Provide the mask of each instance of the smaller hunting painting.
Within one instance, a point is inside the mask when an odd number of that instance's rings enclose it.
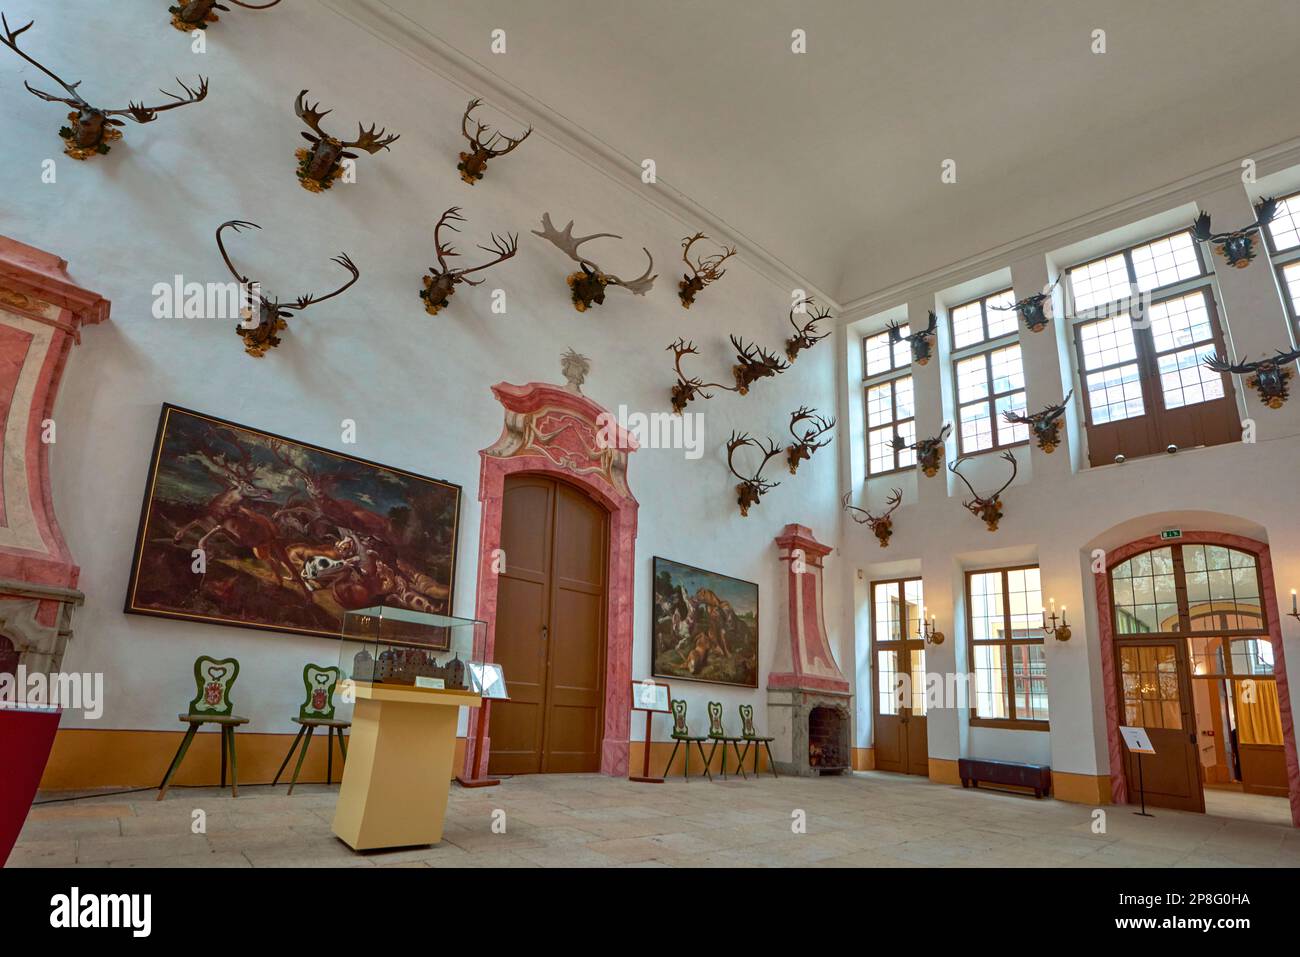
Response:
[[[658,557],[654,557],[653,644],[652,674],[656,677],[703,681],[754,688],[758,685],[758,656],[759,594],[758,585]]]

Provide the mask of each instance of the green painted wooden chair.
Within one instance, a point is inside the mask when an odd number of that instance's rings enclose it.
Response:
[[[709,765],[720,745],[722,749],[722,758],[721,767],[723,779],[727,778],[727,748],[729,744],[737,757],[737,765],[742,777],[747,779],[743,766],[743,760],[739,745],[743,739],[726,733],[723,724],[723,705],[719,702],[710,701],[707,705],[710,724],[708,735],[713,744],[709,754]]]
[[[307,664],[303,670],[303,681],[306,691],[306,699],[300,707],[298,716],[291,719],[301,727],[272,783],[275,787],[295,752],[302,743],[287,794],[291,795],[296,784],[315,729],[323,727],[327,733],[327,785],[332,784],[333,741],[336,734],[342,758],[346,761],[347,753],[343,731],[350,728],[351,722],[335,719],[334,693],[343,674],[338,667]]]
[[[163,800],[176,772],[182,763],[198,730],[203,724],[212,723],[219,725],[221,732],[221,770],[220,787],[225,788],[228,757],[232,792],[232,796],[237,797],[237,763],[235,741],[235,730],[237,726],[248,723],[249,719],[234,714],[230,693],[240,671],[237,659],[215,659],[205,655],[197,658],[194,665],[196,694],[185,713],[178,715],[180,721],[188,724],[188,729],[160,785],[157,800]]]
[[[754,753],[753,769],[755,776],[759,777],[759,745],[766,749],[769,767],[773,777],[779,777],[775,768],[775,763],[771,753],[770,744],[775,738],[768,736],[761,736],[756,733],[753,717],[755,712],[751,704],[740,704],[739,711],[742,726],[741,738],[745,743],[745,747],[740,756],[741,767],[752,745]]]
[[[691,744],[695,744],[704,763],[704,772],[711,779],[708,760],[703,749],[704,736],[690,734],[687,722],[687,704],[685,700],[673,699],[670,704],[673,720],[670,736],[675,742],[663,775],[666,778],[679,748],[684,744],[685,746],[683,777],[688,780]]]

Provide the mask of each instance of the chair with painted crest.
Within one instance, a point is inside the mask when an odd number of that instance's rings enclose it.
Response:
[[[196,686],[196,694],[185,713],[178,715],[180,721],[189,725],[180,745],[160,784],[157,800],[163,799],[186,755],[199,728],[206,723],[218,724],[221,732],[221,766],[220,787],[225,788],[228,760],[231,780],[232,796],[238,797],[235,730],[238,726],[248,723],[249,719],[234,714],[231,691],[239,672],[239,663],[235,658],[217,659],[202,654],[195,660],[193,672]]]
[[[753,769],[755,776],[759,777],[759,749],[760,745],[766,750],[768,767],[774,777],[778,777],[770,746],[774,738],[769,736],[762,736],[757,734],[754,723],[754,710],[752,704],[740,704],[739,711],[741,722],[741,738],[745,743],[744,751],[740,755],[741,768],[751,746],[753,747],[754,757]]]
[[[670,735],[674,742],[674,747],[667,763],[663,776],[666,778],[679,748],[685,744],[683,776],[688,780],[691,744],[695,745],[704,764],[704,773],[711,779],[708,759],[703,750],[704,735],[691,735],[687,721],[687,701],[674,698],[670,704],[673,721],[672,729]]]
[[[707,737],[714,742],[709,754],[709,766],[720,745],[722,750],[721,770],[723,778],[727,778],[727,747],[730,745],[737,758],[737,765],[742,777],[748,779],[743,767],[743,757],[739,746],[743,739],[727,733],[723,725],[723,705],[719,702],[710,701],[707,705],[710,725]]]
[[[324,727],[327,734],[327,785],[332,784],[333,741],[336,734],[342,758],[346,762],[347,752],[343,731],[350,728],[352,722],[336,719],[334,693],[343,674],[338,667],[307,664],[304,668],[302,677],[306,692],[306,699],[300,707],[298,716],[291,719],[300,729],[271,785],[276,786],[289,762],[301,743],[298,760],[295,765],[287,794],[292,796],[315,729]]]

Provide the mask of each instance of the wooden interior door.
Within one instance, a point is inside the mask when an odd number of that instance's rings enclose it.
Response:
[[[876,769],[900,773],[928,775],[928,749],[925,684],[925,642],[911,633],[918,620],[921,604],[919,579],[873,583],[873,662],[875,678],[874,744]]]
[[[1196,724],[1185,641],[1122,641],[1116,648],[1122,725],[1145,728],[1156,753],[1139,756],[1132,754],[1125,747],[1125,770],[1130,803],[1139,803],[1139,782],[1148,805],[1200,812],[1205,809],[1196,738]]]
[[[500,577],[495,632],[495,659],[503,668],[512,699],[494,703],[491,711],[489,769],[493,774],[599,771],[605,670],[606,557],[608,545],[608,516],[600,506],[570,486],[542,476],[509,476],[503,494],[501,545],[505,568]]]

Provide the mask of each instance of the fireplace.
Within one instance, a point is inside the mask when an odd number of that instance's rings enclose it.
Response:
[[[835,661],[822,610],[822,562],[832,549],[818,542],[807,527],[789,524],[776,540],[787,568],[788,589],[782,623],[788,639],[778,645],[777,659],[767,681],[768,732],[773,738],[773,759],[779,773],[806,776],[845,773],[851,769],[851,696],[849,683]]]
[[[819,774],[839,773],[848,769],[850,765],[849,744],[849,716],[846,708],[839,706],[817,705],[808,712],[808,765]]]

